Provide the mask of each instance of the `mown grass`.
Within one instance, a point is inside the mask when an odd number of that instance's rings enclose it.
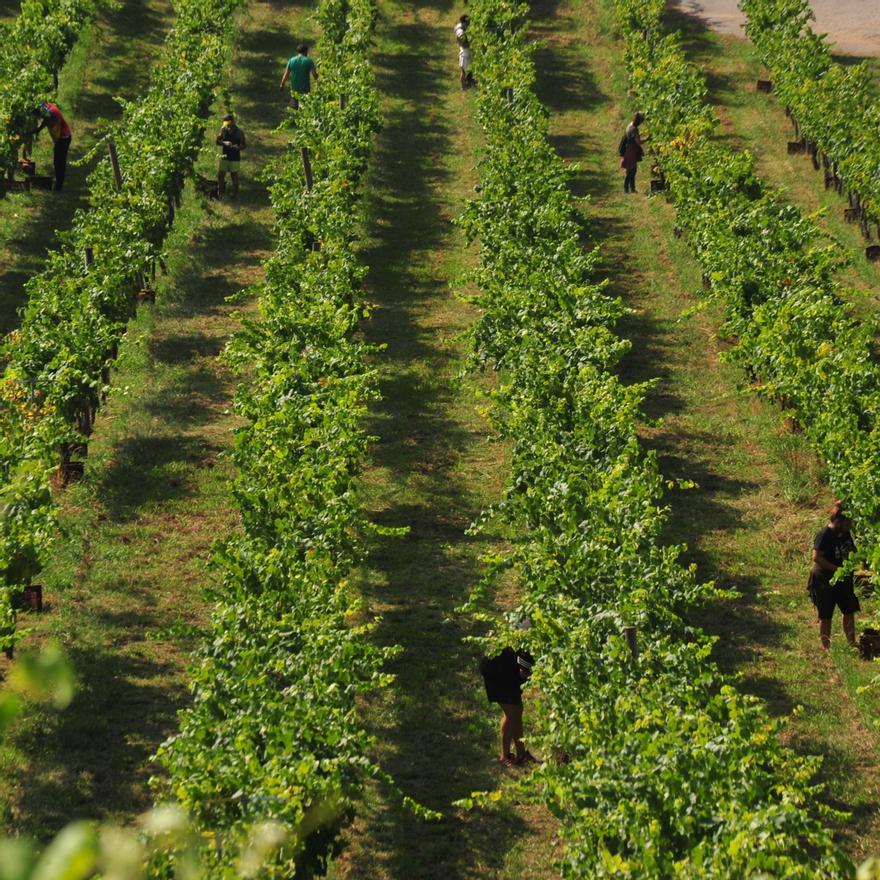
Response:
[[[114,390],[97,423],[84,480],[62,494],[61,528],[54,557],[44,576],[47,607],[42,616],[24,615],[22,625],[31,627],[30,645],[57,638],[69,654],[79,679],[78,695],[68,710],[57,715],[32,707],[0,753],[0,813],[7,830],[47,836],[71,818],[106,817],[125,821],[149,804],[150,755],[176,725],[176,712],[186,701],[186,666],[196,630],[208,612],[203,590],[217,575],[206,567],[212,541],[238,526],[227,489],[232,465],[226,456],[237,421],[229,409],[235,380],[216,358],[240,319],[227,297],[258,281],[272,246],[272,212],[264,186],[255,179],[258,170],[278,156],[286,136],[273,130],[284,114],[285,103],[276,86],[304,15],[301,6],[252,0],[230,66],[231,86],[210,124],[198,171],[207,177],[215,174],[217,149],[211,142],[230,103],[249,137],[241,193],[237,202],[208,203],[188,189],[168,249],[170,274],[159,282],[156,306],[142,306],[129,327],[113,377]]]
[[[836,829],[844,845],[855,857],[880,852],[880,775],[876,755],[877,740],[869,720],[879,715],[876,697],[861,703],[851,685],[859,665],[842,646],[839,624],[835,624],[833,660],[819,650],[813,611],[805,592],[811,540],[822,523],[829,493],[821,478],[821,467],[797,435],[787,434],[778,410],[755,399],[738,372],[719,360],[724,349],[715,336],[720,316],[696,310],[701,274],[684,241],[674,238],[674,212],[662,198],[646,198],[646,165],[640,170],[637,196],[624,196],[616,149],[624,124],[635,109],[628,93],[622,46],[615,33],[610,1],[576,2],[545,0],[534,5],[535,35],[545,39],[537,56],[542,96],[552,112],[552,129],[559,152],[579,166],[572,179],[576,193],[589,198],[584,210],[591,241],[600,247],[611,289],[633,309],[618,328],[634,345],[620,367],[625,381],[658,380],[646,401],[646,415],[659,421],[643,427],[643,442],[658,455],[662,471],[671,480],[695,480],[699,489],[671,489],[666,498],[671,511],[665,539],[688,544],[685,560],[696,563],[700,576],[741,592],[741,599],[699,613],[698,621],[717,638],[716,657],[723,668],[741,677],[741,687],[764,698],[773,714],[789,714],[797,705],[804,708],[788,725],[785,737],[797,750],[825,755],[821,779],[828,785],[826,800],[852,811],[853,817]]]
[[[480,555],[492,546],[492,539],[465,534],[480,510],[500,497],[505,471],[505,449],[496,442],[480,412],[473,381],[458,381],[467,344],[459,336],[476,320],[476,310],[456,296],[458,278],[475,262],[453,220],[474,190],[479,135],[473,116],[472,95],[460,92],[453,26],[461,10],[449,0],[416,3],[382,0],[375,61],[385,125],[377,143],[372,170],[365,184],[367,291],[376,308],[363,330],[371,341],[388,346],[377,362],[383,399],[372,411],[369,428],[379,439],[363,487],[369,509],[382,525],[409,527],[408,537],[376,539],[359,583],[372,611],[383,616],[375,637],[385,644],[401,644],[405,651],[392,667],[397,682],[366,706],[368,724],[376,736],[379,759],[411,796],[446,815],[442,822],[426,825],[401,809],[394,795],[373,787],[346,835],[343,851],[330,874],[336,878],[535,878],[553,876],[553,825],[540,809],[505,807],[494,813],[468,813],[452,808],[453,800],[502,783],[504,773],[496,762],[498,709],[487,705],[478,671],[478,651],[464,642],[474,625],[455,611],[481,576]]]
[[[169,0],[122,0],[118,8],[102,16],[81,35],[60,74],[58,104],[71,126],[73,134],[65,190],[61,193],[39,190],[11,195],[0,201],[0,334],[18,325],[17,311],[24,303],[24,284],[42,266],[46,253],[57,241],[57,233],[69,227],[75,210],[85,204],[87,195],[86,178],[91,166],[73,167],[73,163],[84,157],[95,142],[102,120],[118,119],[121,114],[116,95],[132,101],[142,93],[148,81],[152,60],[158,51],[175,16]],[[33,155],[39,174],[52,174],[52,143],[45,131],[38,138]]]

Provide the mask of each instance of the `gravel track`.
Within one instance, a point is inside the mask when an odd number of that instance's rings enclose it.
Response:
[[[880,56],[880,0],[812,0],[812,6],[816,16],[815,30],[826,33],[835,44],[838,52],[858,56]],[[727,33],[743,36],[742,23],[744,18],[737,6],[736,0],[670,0],[673,7],[702,18],[710,28]]]

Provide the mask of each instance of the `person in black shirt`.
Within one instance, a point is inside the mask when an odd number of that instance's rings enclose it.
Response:
[[[516,651],[508,646],[500,654],[493,658],[483,657],[480,663],[480,668],[489,702],[500,704],[503,713],[500,726],[501,738],[501,750],[499,761],[506,766],[520,765],[534,760],[533,756],[527,751],[523,742],[523,710],[521,692],[522,683],[529,677],[533,661],[532,655],[525,651]],[[513,744],[515,753],[510,749]]]
[[[222,154],[219,160],[218,175],[218,194],[221,199],[225,194],[225,176],[228,171],[231,177],[232,187],[230,195],[234,198],[238,195],[239,185],[239,172],[242,149],[246,148],[246,140],[243,132],[236,124],[233,114],[227,114],[223,119],[223,125],[217,137],[216,142],[222,149]]]
[[[854,614],[861,610],[859,601],[855,594],[852,573],[831,583],[833,575],[856,548],[850,530],[850,522],[842,510],[842,502],[838,501],[833,504],[828,524],[817,535],[813,544],[813,565],[808,584],[808,591],[817,611],[821,645],[826,650],[830,648],[831,623],[835,606],[839,607],[842,614],[843,630],[850,645],[855,647],[855,625]]]

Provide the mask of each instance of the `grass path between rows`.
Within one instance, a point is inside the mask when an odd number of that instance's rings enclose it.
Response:
[[[491,435],[470,382],[457,382],[467,343],[456,337],[475,321],[476,309],[455,296],[456,281],[474,261],[453,221],[473,192],[479,138],[471,95],[460,91],[452,27],[461,11],[451,0],[414,3],[382,0],[376,61],[385,125],[376,146],[372,172],[365,181],[367,289],[375,310],[364,329],[371,341],[388,346],[379,360],[382,400],[372,412],[370,431],[377,436],[374,459],[363,481],[368,507],[381,525],[410,527],[409,536],[376,540],[360,583],[371,611],[383,616],[375,637],[384,644],[402,644],[405,653],[392,666],[397,682],[365,707],[381,761],[409,795],[446,815],[444,821],[428,825],[406,814],[387,791],[372,788],[347,835],[331,877],[370,880],[382,878],[540,878],[553,876],[553,825],[541,809],[505,807],[492,814],[460,812],[450,804],[474,790],[496,787],[505,772],[496,764],[498,707],[488,707],[477,668],[479,653],[462,640],[474,629],[456,611],[480,576],[479,556],[491,547],[491,539],[470,537],[464,533],[481,509],[499,498],[506,469],[505,450]]]
[[[711,100],[721,121],[720,137],[738,149],[747,149],[755,155],[757,172],[763,180],[782,192],[784,198],[808,213],[823,212],[817,223],[827,235],[839,242],[852,265],[840,275],[844,284],[868,294],[864,306],[875,310],[880,304],[880,263],[869,262],[864,255],[866,242],[855,224],[844,221],[844,209],[849,202],[843,195],[824,189],[824,172],[815,170],[808,155],[788,155],[788,141],[795,140],[793,127],[777,97],[756,91],[756,79],[767,76],[751,43],[745,39],[719,34],[707,28],[700,18],[670,11],[668,15],[668,27],[681,33],[687,57],[704,70]],[[868,59],[876,71],[880,71],[880,59]],[[851,63],[857,59],[840,55],[839,63]]]
[[[170,245],[169,276],[160,282],[156,306],[142,308],[130,326],[113,379],[116,390],[98,418],[84,480],[62,498],[63,529],[51,567],[43,575],[48,608],[42,616],[22,615],[21,626],[34,628],[31,643],[54,637],[65,647],[79,678],[78,696],[68,710],[57,715],[33,709],[18,726],[10,743],[0,749],[0,818],[8,830],[46,837],[72,818],[128,819],[150,805],[148,758],[176,725],[176,711],[186,702],[186,663],[194,642],[191,631],[208,613],[201,588],[215,577],[205,566],[212,541],[238,526],[227,488],[232,464],[225,458],[237,420],[229,411],[235,380],[216,358],[240,321],[226,297],[260,280],[263,262],[272,251],[272,212],[265,187],[255,179],[256,172],[279,154],[287,136],[272,131],[282,118],[286,99],[276,89],[283,63],[302,34],[304,9],[279,0],[250,0],[231,63],[231,99],[248,139],[240,200],[206,205],[188,189]],[[204,175],[214,174],[216,146],[204,150],[198,169]],[[208,124],[209,139],[218,131],[225,101]]]
[[[851,263],[839,273],[843,297],[852,304],[857,314],[875,313],[880,306],[880,264],[865,260],[864,253],[865,241],[857,226],[844,222],[843,210],[847,202],[841,195],[824,189],[824,173],[815,170],[808,156],[788,154],[787,144],[794,133],[782,106],[774,96],[756,92],[755,80],[765,75],[752,45],[746,40],[713,32],[699,18],[669,11],[667,25],[682,35],[684,48],[690,59],[702,68],[721,123],[719,137],[737,149],[748,150],[755,156],[757,173],[786,200],[816,218],[817,225],[829,240],[839,242],[841,255]],[[864,718],[869,725],[880,724],[880,699],[874,682],[877,666],[856,661],[849,653],[837,650],[835,659],[848,689],[860,705]],[[789,446],[789,453],[783,459],[788,492],[799,501],[812,500],[816,493],[810,489],[810,474],[822,474],[816,458],[802,449],[793,454],[799,445],[796,438],[777,437],[772,441],[778,450],[780,444]],[[863,606],[862,626],[877,626],[880,622],[878,603],[872,596]],[[876,71],[880,72],[880,58],[863,59]],[[848,56],[838,56],[839,63],[848,64],[858,60]]]
[[[40,191],[10,195],[0,201],[0,334],[18,326],[18,310],[25,302],[24,283],[42,267],[47,251],[57,245],[57,233],[70,227],[75,209],[86,205],[87,198],[86,177],[92,166],[74,168],[72,163],[86,155],[100,132],[100,120],[117,120],[122,114],[115,96],[131,100],[141,97],[148,83],[152,63],[176,17],[170,0],[121,0],[118,8],[102,14],[92,25],[85,28],[60,74],[58,104],[70,124],[73,134],[66,181],[63,193]],[[44,132],[38,137],[34,154],[38,174],[52,174],[52,144],[48,133]]]
[[[578,193],[590,198],[584,209],[593,242],[600,247],[611,292],[621,296],[634,312],[618,328],[634,345],[620,368],[626,381],[658,380],[645,405],[648,416],[661,422],[643,429],[644,443],[658,454],[663,473],[670,479],[697,481],[698,489],[669,491],[668,541],[688,544],[687,559],[697,564],[700,576],[741,591],[742,598],[699,614],[702,625],[719,638],[716,655],[723,668],[742,675],[742,687],[766,700],[772,713],[788,714],[802,706],[784,735],[796,749],[825,756],[821,777],[828,786],[826,800],[854,814],[837,829],[844,846],[855,858],[880,852],[880,775],[876,736],[870,724],[874,703],[856,703],[850,674],[856,664],[844,647],[839,621],[835,622],[833,659],[819,652],[814,613],[805,594],[810,545],[830,495],[821,482],[821,469],[798,436],[784,432],[777,410],[758,401],[743,388],[739,373],[719,361],[721,350],[715,335],[719,317],[703,311],[689,317],[687,310],[695,306],[702,276],[684,241],[673,238],[674,210],[662,199],[645,197],[647,165],[640,170],[637,195],[624,196],[616,149],[626,119],[635,110],[628,95],[622,45],[616,36],[610,0],[541,0],[532,7],[536,34],[545,40],[537,56],[541,96],[552,112],[552,133],[560,153],[580,166],[573,183]]]

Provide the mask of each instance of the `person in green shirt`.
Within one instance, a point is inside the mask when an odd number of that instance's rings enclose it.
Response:
[[[308,46],[302,43],[297,49],[297,54],[287,62],[279,89],[283,91],[288,80],[290,80],[291,98],[290,106],[297,110],[299,104],[295,94],[306,94],[310,92],[311,77],[318,81],[318,74],[314,62],[308,56]]]

